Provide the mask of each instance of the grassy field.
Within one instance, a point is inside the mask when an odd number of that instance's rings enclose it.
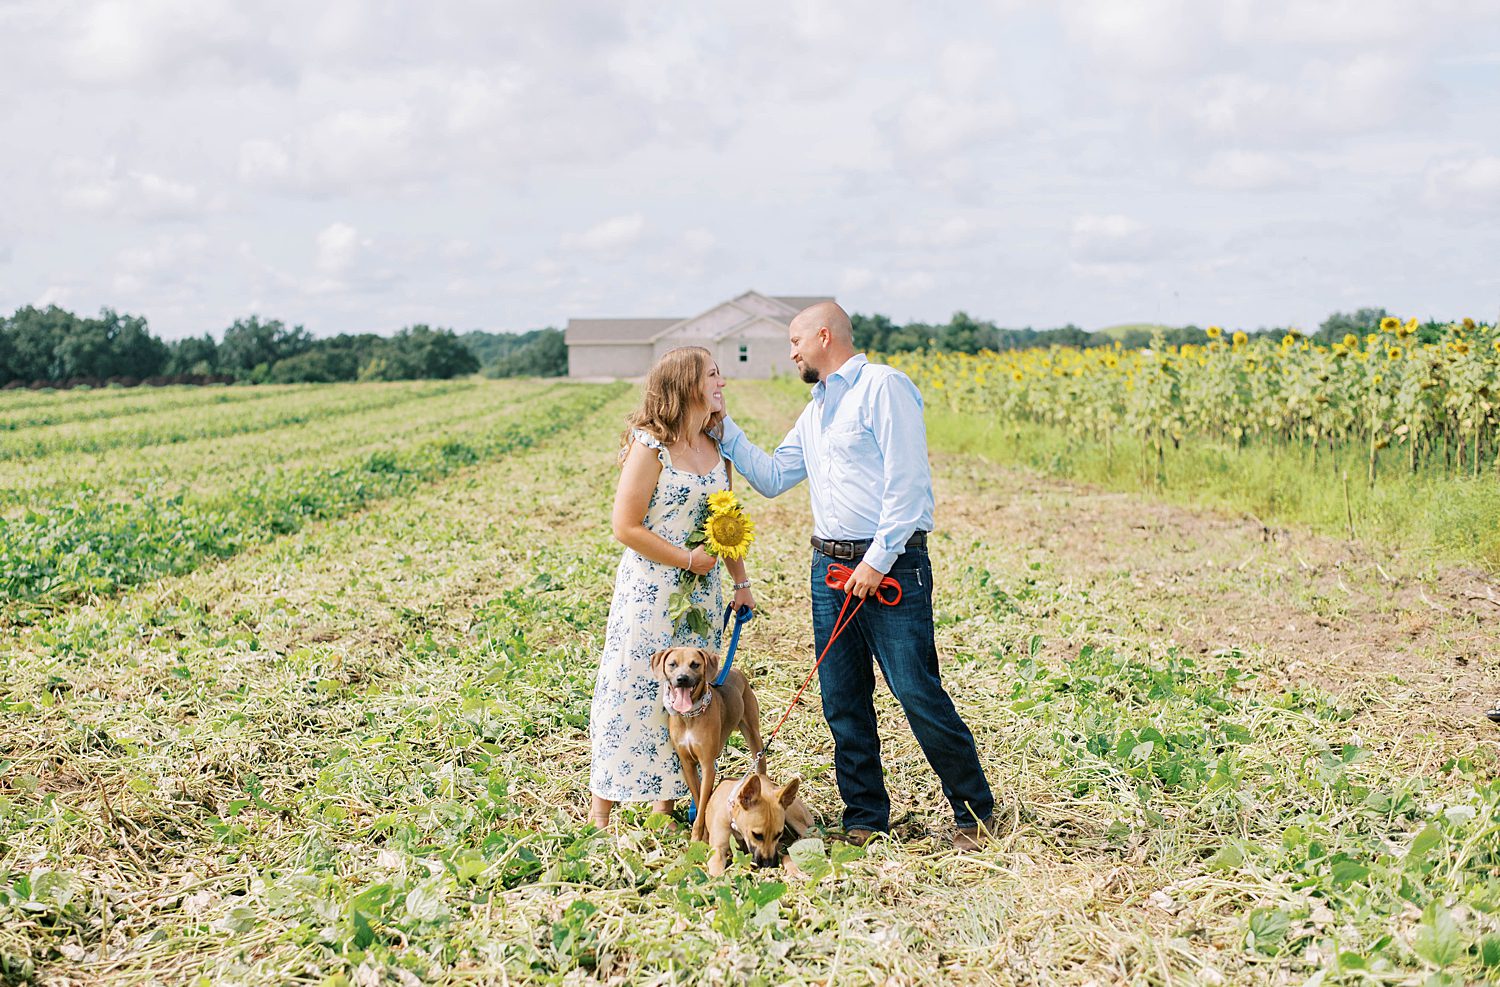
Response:
[[[943,797],[888,694],[880,702],[889,785],[897,802],[893,838],[860,850],[815,839],[798,847],[802,877],[735,866],[722,880],[705,876],[705,851],[659,817],[631,808],[607,834],[585,826],[588,707],[619,546],[608,535],[615,440],[634,395],[625,387],[465,380],[461,383],[0,396],[0,814],[0,982],[409,984],[418,983],[1189,983],[1460,984],[1500,980],[1500,735],[1479,713],[1500,691],[1495,661],[1500,591],[1483,573],[1255,519],[1079,485],[997,463],[935,425],[937,622],[945,679],[975,734],[1002,807],[1000,839],[978,854],[952,855]],[[761,534],[750,561],[762,611],[742,641],[741,660],[770,718],[784,710],[813,659],[806,584],[808,509],[801,490],[772,502],[746,495]],[[772,773],[800,775],[816,816],[837,824],[831,745],[813,689],[782,731]],[[795,415],[806,391],[778,382],[731,385],[730,406],[752,437],[774,444]]]

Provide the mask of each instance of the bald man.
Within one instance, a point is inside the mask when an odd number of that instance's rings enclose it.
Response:
[[[839,305],[824,301],[800,312],[789,326],[790,356],[805,382],[813,385],[811,400],[779,447],[770,455],[749,441],[729,416],[723,420],[722,449],[755,489],[772,498],[808,479],[814,523],[811,588],[816,649],[822,655],[846,598],[825,583],[830,565],[853,566],[846,592],[865,600],[848,628],[837,637],[818,671],[825,716],[834,738],[836,776],[845,807],[843,825],[850,841],[861,843],[889,829],[890,803],[884,783],[874,702],[874,663],[878,662],[953,810],[956,824],[955,848],[974,849],[987,835],[994,802],[971,735],[940,681],[932,615],[932,572],[926,544],[934,507],[921,396],[908,377],[855,351],[849,317]],[[892,607],[868,598],[887,576],[901,585],[901,601]]]

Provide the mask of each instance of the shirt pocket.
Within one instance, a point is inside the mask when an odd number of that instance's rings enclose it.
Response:
[[[882,470],[882,459],[873,432],[864,425],[856,423],[836,425],[829,428],[825,434],[825,446],[829,460],[831,474],[834,480],[841,481],[878,476]]]

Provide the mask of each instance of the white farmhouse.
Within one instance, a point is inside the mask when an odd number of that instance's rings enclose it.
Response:
[[[820,301],[832,300],[831,296],[767,296],[755,291],[750,291],[689,318],[629,318],[569,319],[565,332],[570,377],[638,377],[644,375],[657,358],[675,346],[694,345],[705,347],[714,354],[723,373],[730,378],[768,378],[774,373],[795,372],[788,356],[787,328],[793,316],[806,307]]]

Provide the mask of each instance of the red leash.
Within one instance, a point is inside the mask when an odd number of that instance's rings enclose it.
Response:
[[[762,754],[767,751],[819,668],[834,642],[849,625],[865,602],[865,598],[860,598],[853,609],[849,611],[849,602],[855,598],[847,592],[847,583],[853,573],[848,567],[831,563],[825,576],[825,586],[845,593],[845,599],[828,640],[808,676],[764,744]],[[886,606],[894,606],[900,603],[903,594],[900,585],[893,577],[885,576],[873,596]],[[892,590],[894,595],[888,598],[883,591]]]

